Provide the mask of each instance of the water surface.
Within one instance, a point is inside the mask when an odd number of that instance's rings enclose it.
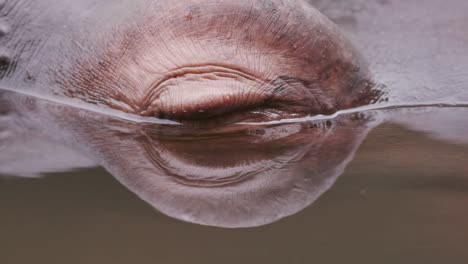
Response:
[[[466,206],[468,186],[468,146],[466,108],[423,108],[371,111],[313,122],[264,127],[198,127],[194,124],[190,129],[132,123],[4,92],[2,105],[0,159],[0,194],[2,263],[87,263],[91,262],[112,263],[146,262],[179,263],[377,263],[466,263],[468,255],[465,249],[468,238],[465,226],[468,219]]]

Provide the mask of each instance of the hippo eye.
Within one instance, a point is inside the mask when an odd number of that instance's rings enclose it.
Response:
[[[333,104],[323,93],[319,93],[314,89],[310,89],[300,80],[289,77],[278,77],[273,80],[263,80],[243,71],[231,68],[210,65],[206,66],[182,68],[170,73],[153,84],[145,98],[140,115],[166,119],[190,121],[232,117],[237,115],[237,121],[253,118],[257,120],[287,118],[301,114],[322,113],[331,113],[336,111]]]
[[[187,120],[212,118],[229,114],[257,108],[262,106],[270,100],[273,96],[274,87],[266,82],[262,81],[247,73],[238,70],[221,67],[211,66],[191,68],[184,68],[170,74],[161,80],[154,84],[146,98],[147,102],[143,110],[140,114],[144,116],[152,116],[160,118]]]

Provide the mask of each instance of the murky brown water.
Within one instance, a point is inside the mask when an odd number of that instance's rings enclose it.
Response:
[[[247,133],[231,130],[190,129],[196,136],[188,136],[186,131],[128,123],[15,95],[3,94],[0,155],[0,168],[5,177],[0,178],[1,263],[464,263],[468,261],[466,224],[468,219],[468,142],[465,108],[396,110],[388,113],[381,111],[341,116],[336,119],[266,127],[248,128]],[[89,168],[67,172],[43,173],[66,167],[95,167],[99,163],[107,169]],[[229,229],[221,227],[251,227]]]

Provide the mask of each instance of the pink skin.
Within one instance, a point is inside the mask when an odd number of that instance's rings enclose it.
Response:
[[[326,114],[368,103],[376,99],[365,63],[349,42],[332,22],[307,3],[299,0],[238,1],[181,0],[177,1],[158,1],[134,17],[137,19],[94,41],[101,47],[97,52],[91,44],[88,51],[89,55],[77,60],[69,68],[55,75],[54,80],[59,83],[64,94],[94,104],[102,105],[138,115],[181,120],[194,120],[223,117],[231,117],[235,120],[265,120],[291,117],[302,115]]]
[[[174,130],[158,125],[130,124],[114,119],[26,98],[27,120],[44,129],[44,134],[59,142],[66,142],[86,157],[102,166],[129,188],[162,212],[182,220],[203,224],[230,227],[246,227],[267,224],[299,211],[319,197],[342,171],[368,130],[365,119],[349,117],[333,121],[252,128],[246,135],[246,126],[215,126],[242,120],[268,120],[306,115],[325,114],[371,102],[374,98],[373,87],[365,62],[335,25],[306,2],[299,0],[251,0],[247,1],[207,0],[150,1],[137,0],[139,8],[129,16],[111,19],[113,27],[102,29],[102,21],[89,30],[88,18],[99,19],[98,12],[90,15],[80,10],[66,18],[71,24],[50,23],[49,19],[63,15],[42,13],[35,16],[35,23],[27,24],[30,32],[39,32],[43,25],[60,25],[49,31],[48,40],[34,46],[49,52],[34,52],[47,59],[30,59],[28,64],[18,66],[32,87],[42,86],[52,90],[54,95],[139,115],[188,121],[197,126],[181,126]],[[32,12],[51,0],[32,1],[18,0],[15,6],[9,6],[11,16]],[[64,10],[71,10],[84,2],[99,5],[109,0],[96,1],[92,0],[75,1],[63,0],[71,5]],[[22,99],[9,100],[23,107]],[[32,70],[46,68],[41,75]],[[8,83],[7,78],[0,80],[1,85]],[[221,155],[228,152],[236,157]],[[79,29],[80,22],[87,26]],[[315,173],[307,173],[312,167]]]
[[[467,81],[466,66],[468,61],[466,25],[468,1],[453,0],[448,3],[442,0],[400,0],[384,1],[344,0],[329,1],[317,0],[246,0],[238,1],[216,0],[77,0],[8,0],[0,9],[3,19],[0,23],[0,88],[85,108],[122,116],[122,111],[138,115],[188,121],[206,119],[230,122],[245,120],[267,120],[309,115],[324,114],[376,102],[376,107],[406,105],[467,104]],[[341,31],[351,38],[366,61],[362,59]],[[323,12],[331,21],[314,8]]]
[[[14,67],[0,67],[0,88],[34,89],[42,86],[44,91],[52,92],[59,98],[70,97],[82,104],[86,102],[135,114],[197,122],[174,130],[156,125],[136,124],[12,94],[1,92],[0,114],[1,170],[6,168],[14,175],[18,168],[28,175],[38,172],[63,170],[63,166],[103,166],[131,190],[166,214],[182,220],[215,226],[242,227],[266,224],[299,211],[312,202],[329,187],[341,172],[368,131],[376,124],[364,118],[345,116],[323,122],[260,127],[240,132],[247,127],[225,126],[209,129],[214,124],[242,120],[265,120],[309,114],[327,113],[372,102],[376,98],[366,64],[334,24],[302,0],[231,1],[77,0],[11,0],[0,11],[14,24],[3,29],[1,63],[10,62]],[[391,103],[429,102],[448,94],[466,101],[466,20],[466,1],[418,0],[367,1],[344,0],[340,1],[313,1],[357,40],[361,50],[372,63],[372,70],[379,82],[394,85],[388,90]],[[455,138],[457,143],[466,142],[466,133],[455,133],[464,129],[464,108],[457,112],[429,112],[419,121],[397,115],[395,120],[419,129],[440,139]],[[52,156],[31,152],[32,146],[59,153]],[[42,168],[36,168],[31,153],[46,161]],[[46,145],[31,145],[35,142],[51,141]],[[344,16],[351,10],[353,22]],[[5,60],[8,50],[14,54]],[[70,159],[65,165],[59,158]]]

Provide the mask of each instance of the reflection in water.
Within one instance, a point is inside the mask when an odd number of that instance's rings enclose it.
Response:
[[[268,224],[298,212],[313,202],[330,187],[342,172],[366,134],[377,122],[371,115],[357,114],[342,116],[336,119],[305,123],[268,126],[232,125],[220,128],[214,127],[204,127],[194,124],[190,126],[171,126],[154,124],[132,123],[114,118],[33,99],[11,93],[2,93],[2,99],[4,123],[8,123],[7,131],[13,135],[3,141],[16,142],[12,144],[2,143],[3,152],[0,161],[13,158],[25,166],[24,160],[31,160],[31,152],[12,151],[24,142],[24,149],[37,148],[38,153],[45,150],[55,155],[42,161],[44,165],[40,167],[28,163],[26,171],[31,176],[36,168],[38,173],[62,169],[65,164],[73,168],[100,165],[106,169],[128,188],[161,212],[178,219],[199,224],[226,227],[250,227]],[[26,174],[24,169],[16,173],[13,168],[1,162],[0,173]],[[41,141],[43,145],[34,144]]]
[[[152,127],[145,127],[138,131],[132,130],[130,134],[116,134],[111,131],[105,132],[106,138],[94,149],[99,149],[106,168],[125,185],[159,210],[170,216],[187,221],[201,224],[228,227],[243,227],[263,225],[300,211],[319,197],[335,180],[343,171],[344,167],[367,131],[365,119],[341,118],[332,122],[309,124],[299,124],[260,128],[244,128],[236,133],[209,135],[200,135],[196,137],[166,136],[156,134]],[[141,133],[136,138],[134,133]]]
[[[460,144],[468,142],[466,134],[462,133],[468,126],[466,108],[445,109],[423,108],[385,112],[371,112],[350,114],[327,120],[275,125],[230,125],[219,127],[192,123],[187,125],[167,125],[129,122],[111,117],[31,98],[8,92],[0,93],[0,174],[30,177],[34,177],[44,173],[63,171],[79,168],[102,166],[130,190],[161,212],[174,218],[198,224],[231,228],[259,226],[274,222],[284,217],[297,213],[312,203],[330,187],[342,173],[368,132],[384,121],[398,122],[413,130],[420,130],[430,136]]]

